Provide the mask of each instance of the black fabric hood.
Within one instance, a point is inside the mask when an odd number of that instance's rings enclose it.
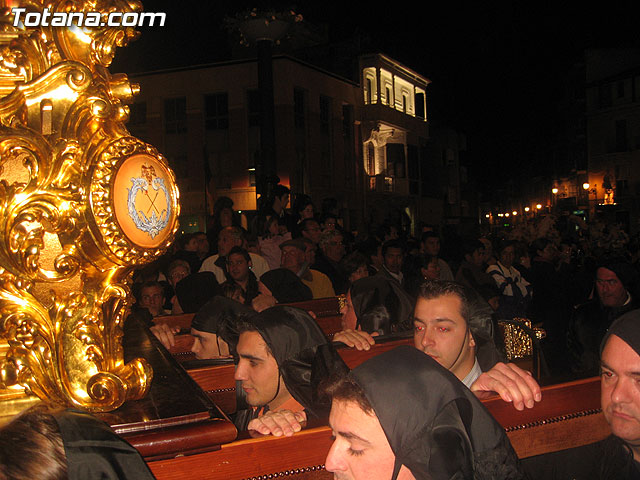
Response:
[[[363,389],[379,420],[396,458],[395,479],[401,465],[405,465],[417,479],[518,479],[527,478],[521,472],[517,457],[502,428],[488,412],[478,399],[452,374],[427,355],[409,346],[402,346],[374,357],[353,370],[349,375]]]
[[[267,344],[276,361],[288,391],[302,406],[314,416],[319,417],[328,415],[330,404],[318,398],[318,384],[332,374],[345,374],[349,370],[315,321],[307,312],[293,307],[275,306],[253,316],[249,320],[256,328]]]
[[[198,312],[193,317],[191,327],[197,330],[217,335],[228,343],[237,343],[237,334],[235,329],[235,325],[239,318],[249,316],[256,313],[253,309],[227,297],[216,296],[202,306]]]
[[[138,451],[114,433],[108,425],[86,413],[72,410],[68,410],[54,415],[60,429],[67,460],[69,480],[92,480],[131,479],[150,480],[154,478]]]
[[[308,286],[304,284],[296,274],[284,268],[279,268],[264,273],[260,279],[262,283],[266,286],[279,303],[289,303],[305,301],[313,299],[312,293]]]
[[[630,346],[639,356],[640,354],[640,308],[629,312],[621,316],[613,322],[603,339],[601,344],[600,351],[601,356],[609,337],[613,334],[617,336]]]
[[[358,323],[362,330],[371,333],[378,331],[382,335],[411,329],[411,318],[414,304],[413,300],[402,288],[397,282],[381,275],[375,275],[370,277],[366,277],[354,282],[350,290],[352,302]]]

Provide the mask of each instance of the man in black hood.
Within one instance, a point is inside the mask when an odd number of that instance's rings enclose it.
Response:
[[[285,432],[272,423],[272,418],[279,418],[275,413],[286,410],[288,415],[295,415],[298,421],[306,419],[308,415],[315,417],[327,416],[329,405],[318,398],[317,385],[332,374],[349,371],[346,366],[317,324],[310,315],[302,310],[292,307],[276,306],[254,315],[237,326],[238,340],[235,348],[237,363],[235,376],[238,394],[243,394],[248,407],[237,412],[234,423],[239,430],[250,428],[263,433],[281,434]],[[249,422],[260,417],[259,421]]]
[[[637,272],[625,258],[608,258],[601,262],[596,270],[595,289],[598,297],[575,307],[566,336],[567,340],[569,365],[575,377],[578,378],[599,375],[599,347],[605,334],[615,319],[630,311],[640,307],[640,302],[631,294],[632,288],[637,279]]]
[[[220,296],[215,296],[201,307],[192,319],[190,334],[194,337],[194,342],[191,350],[199,360],[211,359],[229,356],[229,350],[228,343],[234,341],[230,337],[235,333],[234,325],[242,318],[254,314],[252,309],[240,303],[228,298]],[[151,331],[167,350],[175,345],[175,334],[179,332],[179,327],[171,327],[166,324],[158,324],[151,327]]]
[[[532,478],[589,480],[640,479],[640,390],[638,383],[640,376],[640,310],[633,310],[619,317],[610,327],[603,338],[600,349],[601,359],[601,408],[612,434],[601,441],[575,448],[527,459],[523,462]]]
[[[526,478],[521,471],[517,457],[502,428],[468,389],[463,386],[453,375],[428,356],[407,345],[376,356],[353,370],[349,375],[338,379],[328,386],[327,391],[332,397],[330,423],[335,439],[324,465],[338,480],[415,479],[517,479]]]

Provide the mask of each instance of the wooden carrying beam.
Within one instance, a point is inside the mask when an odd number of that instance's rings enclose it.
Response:
[[[193,477],[205,480],[230,479],[266,479],[281,476],[294,476],[298,479],[332,478],[323,468],[325,458],[331,443],[331,433],[329,427],[313,424],[293,437],[279,438],[270,437],[250,438],[245,434],[234,442],[220,446],[219,450],[171,459],[149,461],[150,468],[159,480]],[[484,401],[486,407],[503,426],[520,458],[543,454],[583,445],[605,438],[610,432],[600,410],[599,378],[594,378],[543,388],[543,401],[534,408],[519,412],[511,405],[495,397]]]
[[[283,304],[314,313],[317,321],[323,331],[328,335],[332,335],[341,330],[341,316],[337,297],[330,297],[326,298],[288,304]],[[189,314],[171,315],[165,315],[153,318],[154,324],[166,324],[172,327],[178,327],[182,332],[189,332],[194,313]],[[178,337],[177,340],[181,344],[172,349],[171,353],[179,353],[183,351],[188,352],[193,342],[193,337],[185,335],[183,343]]]
[[[182,364],[187,372],[222,411],[228,414],[235,412],[235,385],[234,374],[235,368],[231,359],[227,360],[201,361],[186,362]],[[385,338],[380,340],[367,351],[359,351],[353,348],[338,348],[338,352],[350,369],[362,363],[367,359],[401,345],[413,345],[413,340],[411,336],[403,335]]]

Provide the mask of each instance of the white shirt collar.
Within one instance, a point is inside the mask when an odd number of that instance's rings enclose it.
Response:
[[[472,368],[462,381],[465,386],[470,389],[473,384],[482,373],[482,371],[479,365],[477,358],[476,357],[474,364]]]

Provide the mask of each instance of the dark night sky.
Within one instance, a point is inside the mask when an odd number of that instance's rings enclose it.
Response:
[[[566,70],[586,47],[637,47],[639,2],[632,0],[602,2],[589,6],[582,2],[539,2],[512,0],[466,2],[453,0],[442,2],[424,2],[410,8],[408,3],[396,2],[373,9],[365,7],[363,2],[305,2],[293,7],[309,24],[328,25],[330,40],[336,41],[348,38],[356,32],[367,35],[370,41],[368,50],[384,52],[432,80],[428,93],[428,111],[432,124],[451,126],[467,133],[469,153],[476,167],[496,165],[500,168],[478,168],[476,172],[481,183],[500,183],[512,173],[508,166],[518,166],[518,160],[513,154],[549,138]],[[224,60],[230,56],[229,38],[222,26],[224,15],[255,6],[262,8],[265,2],[182,2],[157,0],[144,2],[146,11],[166,11],[167,26],[144,29],[142,37],[129,47],[119,51],[111,71],[131,72]],[[276,10],[283,10],[293,4],[286,2],[275,2]]]

